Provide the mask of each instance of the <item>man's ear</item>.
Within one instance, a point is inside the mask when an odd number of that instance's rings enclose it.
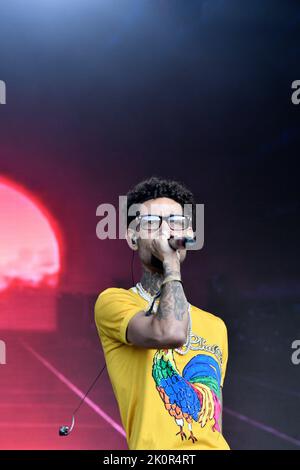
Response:
[[[126,232],[126,239],[129,246],[132,250],[137,251],[138,249],[137,237],[135,231],[131,229],[128,229]]]

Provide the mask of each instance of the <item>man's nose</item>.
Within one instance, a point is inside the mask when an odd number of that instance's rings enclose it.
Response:
[[[170,228],[166,220],[163,220],[161,225],[159,233],[160,237],[169,239],[171,234]]]

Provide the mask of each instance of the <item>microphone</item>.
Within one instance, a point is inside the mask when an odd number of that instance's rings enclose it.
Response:
[[[188,237],[176,238],[173,237],[169,239],[168,242],[171,248],[172,248],[175,250],[180,250],[188,248],[190,246],[195,243],[195,239],[191,237]]]

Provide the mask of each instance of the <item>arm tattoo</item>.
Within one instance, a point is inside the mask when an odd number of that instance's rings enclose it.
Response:
[[[177,281],[170,281],[163,285],[162,290],[161,296],[156,316],[160,320],[166,318],[173,315],[176,320],[182,320],[188,309],[188,305],[183,288],[182,284]],[[169,271],[168,275],[171,273]]]

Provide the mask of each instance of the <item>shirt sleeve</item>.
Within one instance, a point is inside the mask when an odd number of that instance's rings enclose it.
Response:
[[[228,357],[228,338],[227,329],[225,324],[222,320],[223,328],[223,337],[222,356],[222,366],[221,383],[221,387],[223,387],[223,385],[226,373]]]
[[[126,335],[128,324],[132,317],[142,310],[141,305],[137,302],[132,293],[125,289],[115,288],[110,288],[102,292],[97,299],[95,306],[95,320],[98,331],[100,335],[103,334],[112,339],[119,342],[131,345],[128,341]]]

